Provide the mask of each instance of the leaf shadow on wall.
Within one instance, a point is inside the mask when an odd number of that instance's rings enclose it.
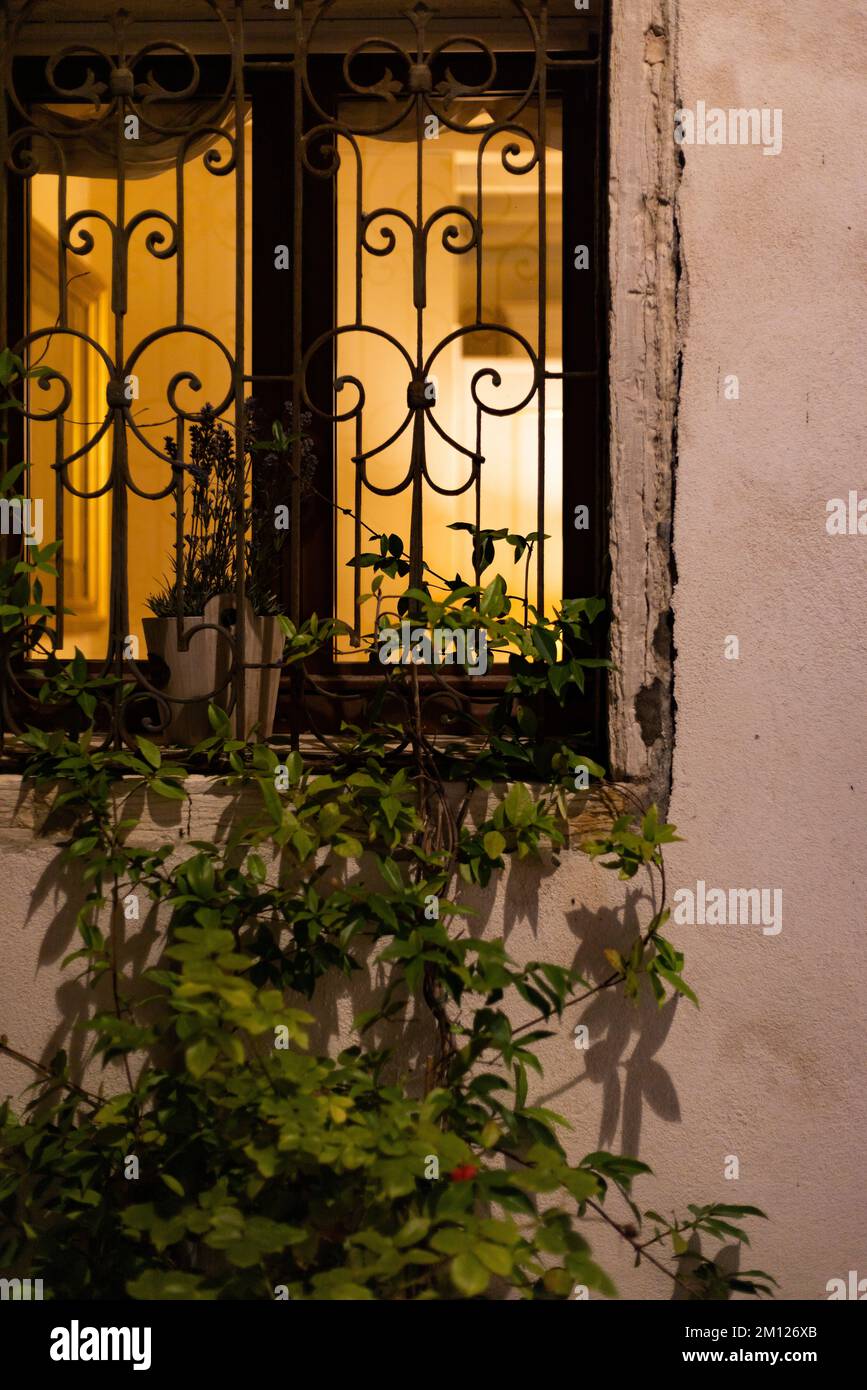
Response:
[[[686,1252],[677,1260],[677,1274],[680,1279],[694,1285],[695,1280],[690,1278],[698,1266],[710,1257],[703,1253],[701,1245],[701,1237],[694,1232],[689,1241]],[[719,1249],[713,1257],[714,1261],[724,1276],[734,1274],[739,1270],[743,1247],[734,1243]],[[694,1297],[682,1283],[673,1283],[670,1301],[694,1301]],[[724,1300],[730,1297],[731,1291],[727,1290],[723,1282],[715,1280],[709,1295],[716,1300]]]
[[[578,1023],[586,1025],[590,1039],[587,1050],[576,1049],[576,1058],[584,1057],[585,1069],[575,1079],[540,1098],[540,1104],[546,1105],[585,1082],[602,1087],[602,1104],[597,1145],[611,1149],[620,1133],[616,1150],[630,1157],[639,1157],[644,1105],[660,1118],[673,1124],[681,1121],[680,1103],[671,1077],[656,1055],[667,1038],[676,1014],[678,1001],[672,999],[660,1009],[644,984],[637,1007],[622,998],[622,989],[612,985],[566,1015],[570,1036]],[[621,913],[605,908],[594,912],[581,908],[566,912],[567,923],[580,942],[572,964],[592,984],[599,984],[612,973],[603,951],[612,947],[627,954],[648,913],[639,916],[638,906],[644,895],[634,892],[628,894]]]
[[[462,919],[463,928],[471,937],[478,938],[484,936],[489,925],[493,924],[497,935],[501,935],[507,946],[512,933],[527,926],[535,939],[540,936],[542,904],[541,885],[559,871],[550,854],[543,854],[539,860],[528,859],[516,864],[509,859],[501,882],[494,881],[485,888],[461,882],[453,890],[452,899],[473,914]],[[497,924],[494,913],[499,905],[502,912],[502,924]]]
[[[24,925],[25,931],[34,919],[39,921],[42,907],[47,903],[54,909],[50,924],[43,934],[37,957],[37,969],[48,968],[83,946],[78,931],[78,915],[85,904],[88,887],[81,879],[82,861],[64,862],[58,853],[42,872],[31,895]],[[113,1009],[114,1003],[109,971],[92,987],[80,972],[75,974],[76,962],[70,961],[55,990],[57,1022],[41,1050],[40,1060],[46,1067],[59,1049],[67,1051],[71,1074],[80,1080],[84,1077],[94,1037],[83,1025],[97,1013]],[[155,904],[146,912],[143,920],[126,923],[120,904],[115,915],[115,936],[121,969],[121,988],[127,992],[131,981],[139,982],[138,992],[150,994],[152,990],[141,979],[148,964],[155,964],[154,951],[159,932]],[[99,925],[104,934],[109,931],[109,916],[107,911],[99,914]]]

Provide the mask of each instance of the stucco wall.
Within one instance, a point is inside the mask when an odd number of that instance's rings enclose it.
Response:
[[[867,11],[859,0],[681,0],[678,6],[632,0],[617,7],[615,54],[655,17],[648,67],[669,63],[681,107],[774,107],[783,111],[783,150],[766,157],[760,147],[685,147],[678,196],[682,378],[677,412],[674,612],[676,728],[670,813],[686,840],[668,854],[670,887],[782,888],[782,932],[766,936],[760,925],[671,927],[703,1006],[629,1007],[608,993],[580,1016],[590,1029],[589,1051],[575,1050],[570,1022],[545,1046],[546,1077],[536,1097],[571,1118],[576,1155],[598,1146],[638,1153],[658,1174],[638,1187],[639,1199],[664,1211],[690,1200],[759,1204],[771,1215],[744,1261],[777,1274],[784,1298],[824,1299],[828,1279],[867,1272],[867,1212],[862,1174],[867,1102],[860,1074],[867,985],[865,918],[867,787],[864,683],[867,536],[828,536],[825,525],[827,500],[867,489],[864,459],[864,160]],[[26,825],[2,830],[0,861],[6,908],[0,989],[0,1029],[21,1050],[41,1056],[61,1039],[61,1019],[83,996],[58,966],[72,936],[50,844],[36,845]],[[481,907],[487,931],[505,929],[512,954],[581,962],[589,975],[602,969],[601,950],[629,939],[614,912],[626,900],[632,930],[637,906],[618,881],[571,853],[558,870],[516,870]],[[670,1286],[652,1269],[633,1270],[628,1252],[602,1227],[592,1241],[627,1297],[669,1298]],[[0,1094],[20,1090],[30,1073],[0,1056]],[[322,1023],[339,1026],[351,1015],[351,1001],[337,993]],[[738,376],[740,400],[725,400],[724,380]],[[723,1177],[728,1154],[740,1160],[738,1181]],[[739,638],[739,659],[725,659],[725,640]],[[675,261],[671,244],[657,254]]]
[[[671,855],[673,885],[782,887],[784,929],[774,937],[753,926],[684,926],[675,933],[702,1001],[701,1015],[683,1006],[662,1057],[680,1097],[681,1124],[648,1121],[644,1153],[677,1189],[762,1205],[773,1221],[756,1243],[755,1264],[780,1274],[784,1297],[824,1298],[826,1281],[854,1269],[867,1276],[867,1211],[862,1174],[867,1105],[860,1069],[867,988],[867,777],[867,625],[867,535],[828,536],[825,503],[865,487],[865,172],[861,137],[867,117],[867,7],[858,0],[727,1],[681,0],[676,76],[680,106],[779,107],[783,123],[783,151],[766,157],[758,147],[686,147],[678,213],[688,298],[679,422],[674,541],[678,580],[674,594],[677,722],[671,814],[687,841]],[[723,1155],[740,1156],[740,1181],[721,1181]],[[740,400],[726,401],[721,383],[729,373],[739,376]],[[724,639],[739,637],[739,660],[724,659]]]

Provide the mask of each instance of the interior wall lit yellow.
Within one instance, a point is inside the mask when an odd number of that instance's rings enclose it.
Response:
[[[233,351],[235,336],[235,174],[217,178],[205,169],[200,149],[184,166],[185,234],[185,322],[206,329]],[[63,498],[65,530],[63,557],[67,609],[62,655],[71,656],[76,646],[89,658],[102,658],[107,650],[111,496],[83,501],[66,492]],[[226,358],[215,345],[192,333],[174,333],[147,348],[136,367],[139,396],[130,404],[134,419],[160,449],[176,425],[165,391],[176,371],[193,371],[203,383],[199,394],[181,385],[177,398],[184,409],[194,411],[223,399],[230,383]],[[130,634],[145,655],[141,618],[147,615],[146,599],[170,577],[175,530],[172,499],[146,500],[128,492]],[[91,437],[105,414],[107,371],[99,355],[80,340],[60,334],[37,344],[31,358],[61,371],[70,381],[74,396],[65,417],[64,447],[68,453]],[[30,181],[28,331],[52,327],[58,319],[58,178],[43,172]],[[176,321],[176,259],[157,260],[144,248],[147,234],[166,225],[148,219],[131,235],[128,310],[123,328],[126,353],[147,335]],[[108,226],[95,217],[80,224],[94,236],[94,247],[87,256],[66,255],[70,326],[85,331],[114,356],[114,320],[111,310],[111,244]],[[44,539],[56,536],[57,511],[54,424],[32,424],[29,431],[30,491],[43,500]],[[176,177],[174,167],[126,181],[126,222],[145,209],[161,210],[177,221]],[[88,208],[116,220],[116,180],[73,173],[68,179],[67,216]],[[81,491],[94,491],[107,480],[111,460],[111,432],[67,469],[70,482]],[[144,492],[158,491],[170,481],[170,466],[154,456],[127,430],[130,474]],[[251,245],[251,119],[245,125],[247,286],[249,292]],[[31,404],[38,412],[57,400],[34,390]],[[248,307],[245,334],[249,367],[250,324]],[[53,581],[46,581],[46,601],[54,601]],[[213,142],[225,159],[226,142]]]
[[[503,167],[502,149],[517,136],[505,132],[489,140],[482,164],[483,280],[482,321],[503,324],[521,334],[539,351],[539,168],[518,176]],[[483,368],[496,368],[502,385],[483,380],[477,391],[486,404],[501,407],[522,401],[534,380],[530,359],[514,337],[488,331],[459,338],[438,356],[431,373],[436,383],[436,418],[452,438],[471,449],[476,448],[476,409],[471,396],[472,377]],[[537,530],[538,395],[519,413],[500,417],[482,414],[481,525],[526,533]],[[364,385],[361,450],[369,450],[388,438],[407,413],[408,366],[398,351],[381,336],[351,331],[337,336],[336,376],[356,376]],[[389,333],[415,355],[416,335],[411,234],[400,218],[374,219],[366,235],[372,247],[384,246],[383,227],[393,230],[397,243],[389,256],[363,255],[363,322]],[[435,224],[429,239],[424,337],[424,355],[456,329],[476,321],[476,252],[456,256],[443,248],[442,232],[449,223],[459,227],[458,246],[470,241],[467,220],[451,213]],[[479,140],[492,116],[468,101],[460,104],[459,119],[476,127],[479,133],[459,133],[440,125],[437,137],[423,140],[423,219],[439,208],[458,204],[477,216],[476,163]],[[383,137],[356,135],[361,162],[363,212],[390,206],[416,219],[416,149],[414,120]],[[562,270],[562,141],[560,108],[549,103],[546,134],[547,368],[561,370]],[[544,605],[549,612],[562,594],[562,390],[559,382],[548,382],[546,403],[545,502],[546,559]],[[424,486],[424,557],[432,569],[451,579],[457,572],[472,581],[471,542],[466,533],[447,530],[449,522],[476,520],[474,491],[448,497]],[[338,323],[346,326],[356,320],[356,160],[348,141],[341,137],[337,223]],[[397,533],[409,544],[410,489],[386,498],[363,490],[362,516],[377,532]],[[428,471],[441,487],[456,488],[469,477],[470,462],[425,423]],[[336,574],[339,618],[353,624],[353,523],[339,516]],[[356,422],[337,424],[337,490],[340,506],[355,507]],[[378,486],[393,487],[407,474],[412,432],[408,428],[397,442],[368,462],[368,478]],[[509,564],[510,549],[498,547],[498,566],[513,593],[524,593],[524,565]],[[346,102],[345,117],[356,129],[378,119],[372,104]],[[349,384],[337,397],[337,409],[345,411],[356,401],[356,389]],[[531,141],[517,137],[521,152],[512,163],[528,163]],[[534,131],[535,112],[524,110],[520,122]],[[360,630],[369,628],[373,610],[364,606]],[[347,642],[341,657],[358,657]],[[533,572],[529,600],[537,602]]]

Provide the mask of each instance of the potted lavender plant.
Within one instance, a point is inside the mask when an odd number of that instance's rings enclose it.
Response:
[[[230,714],[234,736],[247,738],[255,725],[266,738],[273,730],[285,628],[276,594],[279,556],[288,535],[289,476],[276,453],[251,444],[245,454],[244,470],[247,501],[244,518],[247,584],[243,621],[246,627],[245,728],[239,729],[231,676],[238,625],[236,597],[236,455],[233,435],[206,404],[190,433],[190,463],[182,465],[192,481],[186,514],[189,519],[181,559],[183,584],[179,584],[177,553],[172,555],[172,576],[146,601],[153,615],[142,620],[154,681],[170,703],[171,719],[163,732],[167,741],[185,745],[196,743],[211,733],[206,710],[210,700]],[[312,441],[306,433],[302,437],[302,486],[308,484],[317,466]],[[253,402],[246,402],[247,440],[255,439],[256,417]],[[188,649],[179,646],[177,616],[179,606]],[[174,440],[166,439],[167,453],[176,458]],[[291,406],[285,406],[284,420],[291,428]],[[302,415],[302,430],[309,430],[310,416]]]

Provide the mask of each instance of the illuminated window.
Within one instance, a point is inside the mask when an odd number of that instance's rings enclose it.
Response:
[[[448,529],[457,520],[516,532],[537,530],[540,391],[536,379],[544,315],[546,368],[552,375],[544,384],[544,531],[547,536],[543,605],[550,612],[562,595],[562,351],[562,105],[556,100],[548,103],[545,138],[546,193],[540,238],[538,102],[523,110],[518,129],[495,130],[516,100],[454,102],[449,115],[464,131],[438,123],[418,146],[411,114],[385,136],[354,135],[355,158],[347,136],[338,141],[337,228],[338,323],[353,324],[356,308],[357,183],[360,169],[364,208],[394,209],[368,221],[364,233],[362,323],[389,337],[367,331],[340,335],[336,345],[337,376],[362,382],[366,399],[361,417],[337,425],[337,502],[380,531],[410,537],[413,487],[408,476],[413,437],[403,385],[408,372],[394,341],[413,350],[421,324],[421,359],[431,365],[425,379],[430,405],[424,425],[423,554],[429,569],[449,578],[461,572],[472,582],[467,534]],[[360,626],[353,604],[354,574],[348,566],[358,543],[354,524],[341,514],[337,550],[338,615],[352,627]],[[413,246],[407,223],[414,216],[420,177],[423,221],[431,226],[425,247],[423,305],[413,293]],[[373,104],[346,102],[339,115],[354,132],[375,126],[382,117]],[[498,562],[511,591],[523,593],[527,566],[501,554]],[[534,572],[531,597],[538,599]],[[391,446],[379,448],[400,430]]]
[[[94,342],[113,357],[116,329],[127,352],[157,333],[129,371],[129,427],[125,433],[128,475],[128,634],[145,650],[142,622],[149,599],[170,572],[175,535],[171,464],[150,450],[148,444],[163,453],[165,437],[175,435],[179,424],[166,391],[179,369],[201,381],[198,393],[180,384],[176,397],[183,410],[196,413],[204,400],[218,405],[232,388],[222,344],[234,342],[234,179],[212,174],[204,157],[212,153],[218,171],[226,159],[225,145],[213,135],[191,143],[191,153],[177,165],[171,143],[159,141],[130,165],[124,184],[125,224],[135,226],[128,238],[128,293],[122,316],[112,311],[113,249],[109,223],[116,221],[118,190],[115,160],[99,158],[78,143],[66,157],[65,190],[61,201],[58,172],[39,172],[29,181],[27,330],[33,342],[32,361],[42,360],[69,380],[73,394],[62,419],[61,457],[78,454],[62,471],[67,484],[59,487],[52,467],[58,456],[57,421],[30,419],[31,494],[44,499],[46,535],[59,535],[58,507],[64,508],[64,642],[59,655],[71,656],[77,646],[90,660],[103,658],[109,646],[109,621],[112,440],[110,431],[95,439],[105,417],[109,371]],[[182,226],[187,252],[181,268],[177,255],[163,256],[175,239],[167,218]],[[66,321],[73,334],[50,332],[60,322],[60,283],[66,285]],[[70,228],[61,281],[58,258],[61,216]],[[182,314],[184,323],[204,327],[216,342],[196,332],[165,332]],[[51,145],[36,138],[30,148],[50,168]],[[57,105],[45,109],[72,121],[76,108]],[[246,210],[248,258],[251,173],[248,159]],[[30,393],[35,418],[46,409],[36,389]],[[56,585],[47,578],[46,600],[56,602]],[[250,150],[253,120],[245,121],[245,144]],[[145,244],[154,235],[153,252]]]
[[[31,495],[43,499],[46,535],[63,534],[62,591],[49,582],[46,597],[66,607],[61,655],[79,650],[142,685],[136,714],[158,729],[165,711],[147,704],[157,668],[147,660],[144,621],[160,587],[181,614],[172,561],[184,572],[201,407],[216,407],[216,431],[246,430],[247,446],[277,418],[298,438],[267,483],[267,499],[291,518],[268,585],[276,606],[294,618],[332,613],[359,631],[362,577],[352,561],[372,531],[403,537],[415,576],[473,577],[472,540],[455,523],[546,534],[528,565],[497,557],[510,585],[549,612],[560,598],[605,591],[605,431],[604,6],[503,2],[425,5],[318,3],[304,7],[304,57],[295,58],[293,17],[257,7],[231,25],[208,5],[199,27],[137,15],[93,20],[52,59],[49,26],[12,26],[13,82],[7,95],[7,342],[59,374],[47,392],[30,390],[28,420],[10,446],[27,454]],[[310,684],[283,678],[277,729],[324,731],[361,716],[375,671],[355,635],[309,662]],[[245,446],[243,497],[254,508],[266,488]],[[230,566],[250,593],[259,552],[255,544]],[[502,664],[473,684],[473,697],[504,680]],[[599,685],[587,700],[587,723],[599,719]],[[211,26],[198,60],[189,48]],[[75,4],[63,16],[75,28]]]

